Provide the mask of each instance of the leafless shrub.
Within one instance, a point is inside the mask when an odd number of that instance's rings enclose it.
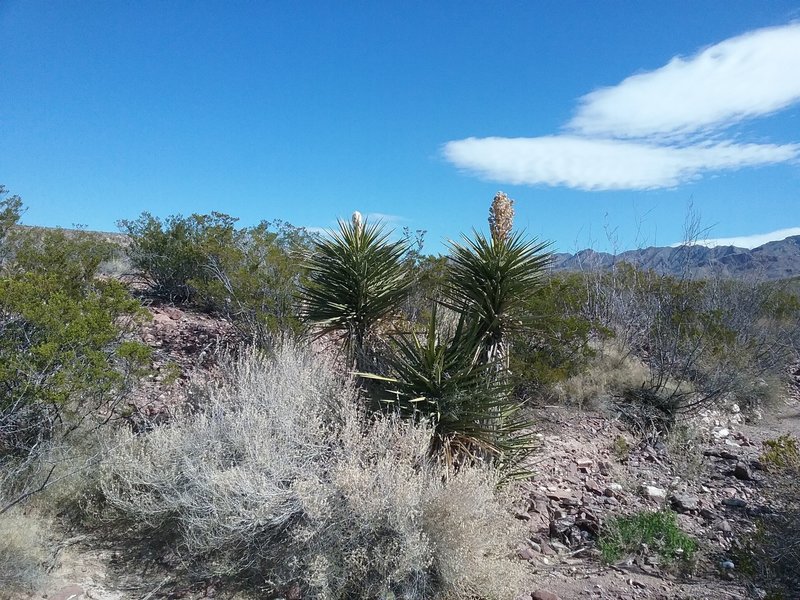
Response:
[[[251,352],[234,364],[228,385],[214,393],[206,409],[181,417],[142,436],[122,432],[104,467],[102,488],[113,518],[129,520],[154,535],[175,536],[193,576],[216,574],[248,582],[268,594],[282,594],[296,585],[305,598],[381,598],[391,594],[404,598],[511,598],[519,591],[523,573],[517,563],[508,560],[508,553],[519,532],[496,494],[496,479],[490,471],[465,467],[457,473],[445,471],[428,457],[431,432],[427,427],[389,417],[370,417],[362,410],[351,387],[338,378],[324,358],[286,344],[269,360]]]
[[[632,390],[625,396],[648,403],[672,416],[728,398],[744,403],[758,403],[771,394],[770,384],[781,380],[795,354],[794,347],[798,333],[796,305],[775,283],[725,280],[716,278],[697,280],[642,271],[628,264],[618,264],[610,272],[594,274],[587,278],[590,285],[587,312],[614,332],[615,341],[648,367],[647,383],[638,390]]]

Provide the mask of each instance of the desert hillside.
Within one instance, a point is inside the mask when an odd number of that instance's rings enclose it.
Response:
[[[798,584],[800,513],[796,502],[800,456],[800,299],[792,282],[713,275],[682,277],[621,262],[570,274],[553,269],[547,246],[515,231],[512,202],[499,192],[491,204],[488,232],[450,245],[448,257],[431,257],[357,213],[333,234],[317,236],[282,222],[243,227],[221,212],[160,220],[148,214],[124,223],[125,242],[87,232],[15,227],[19,206],[6,204],[0,280],[0,534],[0,597],[57,599],[192,598],[310,598],[687,599],[788,598]]]

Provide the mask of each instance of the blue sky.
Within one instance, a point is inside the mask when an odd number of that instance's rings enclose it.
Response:
[[[146,210],[160,216],[217,210],[239,217],[244,225],[276,217],[304,227],[326,227],[355,210],[382,217],[396,227],[427,230],[427,250],[440,251],[442,241],[486,224],[488,206],[496,191],[503,190],[516,200],[517,225],[567,251],[589,246],[608,250],[679,242],[690,204],[699,215],[710,239],[731,238],[744,245],[800,232],[800,1],[578,2],[161,2],[1,0],[0,93],[0,181],[28,204],[25,223],[116,230],[115,222]]]

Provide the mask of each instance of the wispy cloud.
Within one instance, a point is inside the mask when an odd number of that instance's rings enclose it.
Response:
[[[705,239],[694,242],[695,244],[709,247],[726,246],[733,246],[751,249],[773,241],[780,241],[788,237],[800,235],[800,227],[792,227],[767,233],[725,238]],[[681,244],[675,244],[676,246]]]
[[[377,222],[381,222],[390,226],[402,223],[410,222],[409,218],[401,216],[376,212],[370,212],[363,216],[366,220],[373,223]],[[338,230],[338,223],[332,220],[328,226],[306,226],[305,229],[311,233],[322,234],[326,234],[334,230]],[[348,215],[339,218],[345,221],[349,221],[352,215]]]
[[[629,77],[616,86],[597,90],[583,97],[575,115],[567,125],[568,133],[534,138],[470,138],[447,142],[443,147],[444,157],[454,165],[483,178],[504,183],[561,186],[584,190],[640,190],[671,187],[696,179],[705,173],[791,162],[800,158],[800,144],[768,144],[738,143],[719,137],[726,127],[745,119],[767,115],[800,101],[800,22],[784,26],[757,30],[721,42],[687,58],[675,57],[661,69]]]
[[[596,90],[581,98],[579,110],[567,126],[579,134],[634,138],[657,135],[680,136],[712,128],[718,128],[749,118],[767,115],[800,101],[800,22],[784,26],[756,30],[709,47],[688,58],[675,57],[666,65],[654,71],[632,75],[615,86]]]
[[[725,143],[678,147],[654,145],[645,143],[610,139],[592,139],[573,136],[550,136],[534,138],[470,138],[448,143],[444,149],[445,156],[450,162],[487,179],[513,184],[544,184],[554,186],[561,185],[584,190],[641,190],[676,186],[683,181],[698,177],[703,172],[762,165],[786,161],[800,154],[800,145],[737,144]]]
[[[408,218],[401,216],[376,212],[371,212],[366,215],[366,219],[373,222],[378,221],[389,224],[390,223],[401,223],[410,221]]]

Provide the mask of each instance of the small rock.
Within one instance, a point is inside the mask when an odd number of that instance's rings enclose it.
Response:
[[[531,594],[532,600],[561,600],[559,596],[552,592],[540,589],[535,591]]]
[[[652,500],[662,501],[666,499],[666,493],[663,489],[653,486],[648,486],[642,487],[642,492],[645,497]]]
[[[693,496],[682,494],[676,494],[671,497],[672,507],[678,512],[693,512],[699,510],[699,499]]]
[[[557,554],[556,550],[551,547],[548,541],[542,540],[540,544],[541,548],[541,553],[547,556],[553,556]]]
[[[713,436],[717,439],[722,439],[727,438],[730,434],[730,430],[726,428],[722,428],[718,430],[713,432]]]
[[[741,461],[737,463],[733,472],[734,477],[738,479],[747,481],[752,480],[752,475],[749,468],[745,463]]]
[[[699,512],[702,517],[708,521],[712,520],[716,517],[715,513],[711,510],[707,508],[701,508]]]
[[[747,502],[740,498],[735,497],[731,498],[726,498],[722,500],[722,503],[727,506],[735,508],[742,508],[747,506]]]
[[[76,600],[84,597],[85,592],[83,588],[77,585],[70,585],[59,590],[52,596],[52,600]]]
[[[721,562],[721,567],[726,570],[731,570],[735,568],[735,566],[733,562],[729,560],[725,560]]]
[[[585,483],[585,488],[589,491],[595,494],[599,495],[603,493],[603,492],[597,483],[590,479],[587,479]]]

